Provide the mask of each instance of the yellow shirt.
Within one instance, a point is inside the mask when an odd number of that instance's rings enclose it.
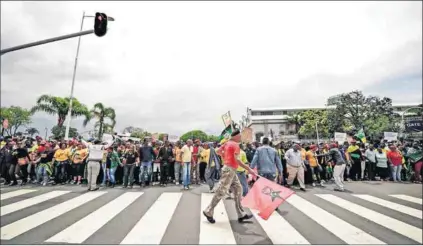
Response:
[[[181,153],[181,149],[177,147],[176,147],[174,151],[175,159],[176,162],[182,162],[181,155],[180,157]]]
[[[201,151],[200,158],[200,162],[203,162],[208,164],[209,163],[210,155],[210,149],[204,149]]]
[[[62,162],[68,160],[69,154],[69,153],[68,149],[63,149],[65,150],[60,149],[56,150],[56,151],[54,155],[54,159],[57,161]]]
[[[80,150],[75,150],[75,151],[72,156],[72,161],[76,163],[80,163],[85,159],[88,154],[88,150],[86,149],[82,149]]]
[[[242,163],[247,164],[248,162],[246,154],[243,150],[240,150],[240,160]],[[237,171],[238,172],[245,172],[246,170],[240,166],[238,166]]]
[[[302,148],[300,151],[301,153],[301,157],[303,161],[306,159],[306,153],[305,149]]]
[[[311,151],[307,151],[306,153],[306,157],[311,167],[317,167],[318,164],[313,152]]]
[[[182,154],[182,162],[186,163],[187,162],[191,163],[192,157],[192,147],[188,147],[187,145],[184,145],[181,150]]]

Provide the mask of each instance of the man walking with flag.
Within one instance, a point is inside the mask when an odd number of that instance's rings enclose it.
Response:
[[[246,214],[241,206],[242,188],[236,172],[236,169],[240,166],[249,172],[255,175],[253,170],[249,166],[242,163],[239,158],[240,150],[239,143],[241,140],[241,135],[239,130],[234,130],[231,135],[231,139],[227,142],[218,150],[219,154],[223,157],[223,162],[224,166],[222,170],[219,186],[216,191],[211,202],[207,208],[203,212],[203,214],[207,219],[210,223],[216,223],[213,217],[214,209],[220,201],[227,193],[231,188],[234,195],[235,204],[235,208],[237,212],[238,216],[238,220],[241,224],[245,220],[252,218],[254,216]]]

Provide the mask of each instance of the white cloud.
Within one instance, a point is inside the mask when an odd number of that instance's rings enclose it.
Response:
[[[83,10],[92,15],[96,11],[102,11],[116,18],[116,22],[110,24],[110,31],[105,37],[99,38],[92,36],[83,37],[74,96],[90,106],[99,101],[116,109],[118,118],[118,129],[130,125],[141,126],[151,131],[165,131],[178,134],[194,128],[204,129],[218,134],[222,127],[220,116],[227,110],[231,110],[235,118],[240,117],[247,107],[322,105],[328,96],[354,89],[365,89],[393,77],[405,77],[410,74],[422,73],[422,2],[200,2],[118,2],[41,2],[2,2],[1,19],[1,40],[2,48],[49,37],[78,31]],[[1,102],[3,106],[12,104],[31,107],[39,95],[45,93],[65,96],[69,94],[77,40],[74,39],[2,55],[2,81]],[[421,91],[413,95],[398,95],[394,100],[409,98],[421,98]],[[86,18],[85,29],[92,28],[93,21]]]

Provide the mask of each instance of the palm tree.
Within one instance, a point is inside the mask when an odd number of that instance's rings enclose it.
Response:
[[[36,134],[39,134],[39,132],[36,128],[32,127],[30,127],[26,129],[27,135],[28,133],[31,137]]]
[[[116,123],[115,119],[116,117],[115,111],[114,109],[110,107],[106,107],[101,103],[96,103],[93,108],[88,112],[90,113],[86,115],[86,118],[83,123],[84,127],[94,118],[98,119],[96,124],[98,127],[98,138],[101,139],[104,132],[107,130],[113,129]],[[104,121],[108,120],[107,119],[112,123],[109,124]]]
[[[65,98],[48,95],[43,95],[37,99],[37,105],[32,108],[31,111],[32,113],[39,112],[44,112],[48,114],[58,116],[57,126],[62,128],[66,118],[69,110],[70,98]],[[88,110],[86,106],[82,104],[75,98],[72,98],[72,107],[71,116],[74,117],[83,116],[88,114]]]

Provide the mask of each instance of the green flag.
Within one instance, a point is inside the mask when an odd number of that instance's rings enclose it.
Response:
[[[366,138],[363,128],[362,128],[355,134],[355,138],[356,136],[362,143],[366,143]]]
[[[219,142],[223,140],[224,139],[229,139],[232,133],[232,129],[233,127],[232,125],[228,125],[222,132],[220,135],[218,140]]]

